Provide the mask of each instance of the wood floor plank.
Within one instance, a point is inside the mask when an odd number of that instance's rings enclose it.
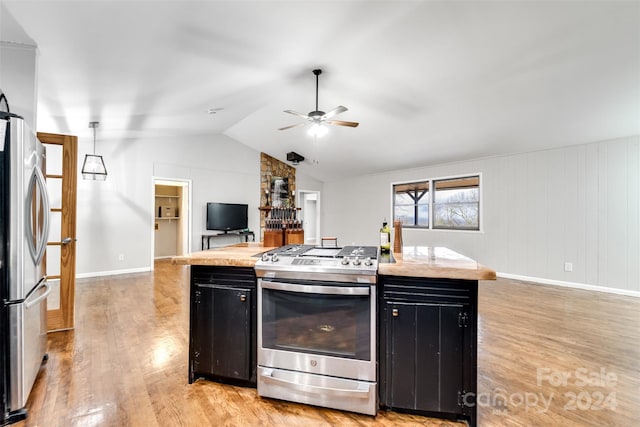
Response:
[[[254,389],[231,386],[200,380],[188,385],[189,267],[157,262],[155,272],[78,280],[76,294],[76,330],[49,333],[48,352],[49,360],[42,368],[27,405],[29,417],[15,426],[376,426],[460,426],[465,424],[382,410],[374,417],[258,397]],[[499,279],[479,284],[478,368],[478,417],[480,426],[634,426],[640,415],[640,299],[636,298]],[[583,384],[582,377],[593,380],[592,384]],[[595,406],[602,394],[601,408]]]

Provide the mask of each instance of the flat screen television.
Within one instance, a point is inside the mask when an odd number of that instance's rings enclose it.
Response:
[[[242,204],[220,203],[209,202],[207,205],[206,226],[207,230],[215,230],[227,232],[237,230],[242,230],[248,228],[248,204]]]

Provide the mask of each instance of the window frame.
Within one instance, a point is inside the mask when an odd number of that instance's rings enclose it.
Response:
[[[396,187],[404,184],[427,183],[429,188],[428,207],[428,212],[429,220],[427,226],[411,225],[403,224],[403,228],[414,230],[428,230],[446,232],[483,233],[483,210],[484,206],[483,199],[483,182],[482,173],[478,172],[472,172],[470,173],[458,174],[454,175],[410,180],[397,181],[390,184],[391,202],[391,212],[390,216],[392,224],[396,217],[395,203]],[[477,178],[478,180],[478,189],[479,193],[478,202],[478,228],[434,227],[435,199],[436,195],[435,182],[441,181],[470,178]],[[419,221],[416,218],[415,222]]]
[[[419,183],[427,183],[427,192],[426,196],[427,204],[427,213],[429,220],[426,226],[422,225],[408,225],[403,223],[403,227],[407,228],[416,229],[429,229],[431,226],[431,193],[432,191],[431,186],[431,182],[428,180],[417,180],[413,181],[408,181],[396,183],[392,183],[391,187],[392,207],[392,213],[390,217],[392,219],[392,223],[396,220],[395,213],[395,198],[396,194],[395,187],[402,185],[409,185]],[[414,224],[418,222],[418,208],[419,203],[417,204],[414,203]],[[422,195],[419,200],[422,200],[425,195]]]

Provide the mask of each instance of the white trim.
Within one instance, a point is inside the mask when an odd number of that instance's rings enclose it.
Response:
[[[580,289],[599,292],[603,292],[640,298],[640,291],[636,291],[593,285],[549,279],[548,279],[497,272],[497,276],[502,278],[518,280],[540,284],[551,285]]]
[[[304,209],[299,197],[303,194],[314,194],[317,196],[316,201],[316,212],[315,227],[317,235],[316,236],[316,245],[320,245],[320,241],[322,236],[321,229],[321,191],[317,190],[312,190],[296,189],[295,200],[295,206]],[[304,241],[305,245],[307,237],[305,235]]]
[[[0,40],[0,46],[10,48],[22,49],[27,50],[35,50],[39,47],[35,44],[26,43],[9,41]]]
[[[450,233],[448,232],[462,233],[482,234],[486,233],[482,230],[457,229],[435,229],[420,227],[403,226],[403,232],[409,230],[417,232],[445,232]]]
[[[139,267],[141,268],[124,269],[120,270],[116,270],[97,272],[84,273],[76,274],[76,278],[85,278],[106,276],[126,274],[134,273],[149,272],[151,271],[151,267]]]
[[[182,245],[186,247],[187,254],[192,251],[192,232],[193,210],[193,195],[192,190],[193,184],[192,179],[184,178],[172,178],[156,176],[152,176],[151,179],[151,213],[151,221],[150,272],[154,269],[155,256],[155,223],[157,219],[155,216],[155,189],[156,185],[169,185],[183,187],[182,203],[184,204],[185,197],[184,190],[186,187],[188,210],[188,215],[181,214],[182,220],[186,222],[186,233],[184,233]],[[178,208],[182,209],[182,205]],[[183,222],[183,228],[185,223]]]

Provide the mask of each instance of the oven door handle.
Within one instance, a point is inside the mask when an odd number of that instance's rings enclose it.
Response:
[[[353,287],[318,285],[306,285],[268,281],[261,281],[261,287],[263,288],[286,291],[304,293],[320,294],[339,295],[370,295],[370,290],[369,286]]]
[[[274,383],[275,384],[284,385],[289,388],[308,393],[324,395],[329,394],[334,397],[350,397],[366,399],[370,398],[370,389],[368,384],[358,383],[358,389],[345,389],[314,386],[306,384],[302,384],[274,377],[272,370],[266,370],[261,376],[263,380]]]

